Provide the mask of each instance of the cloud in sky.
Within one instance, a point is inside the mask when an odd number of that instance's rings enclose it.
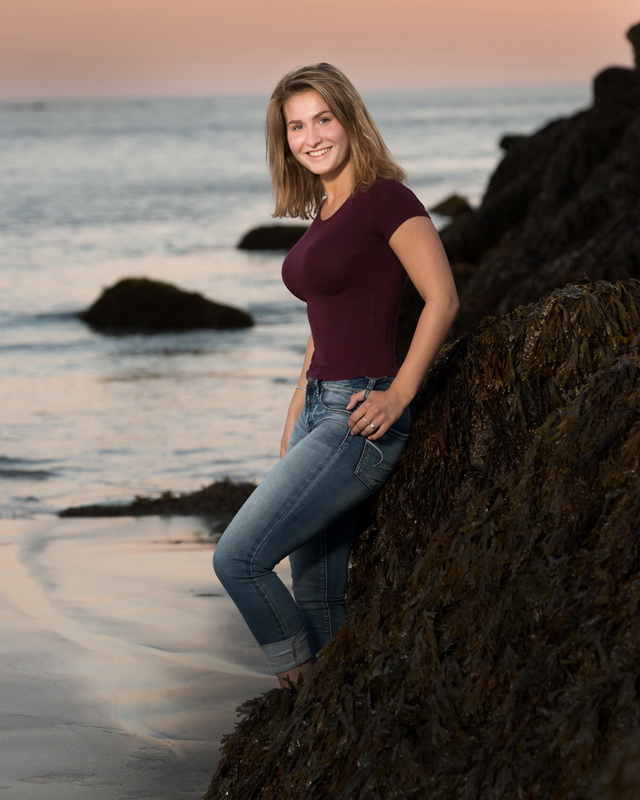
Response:
[[[504,0],[321,0],[313,4],[287,0],[42,0],[3,0],[0,16],[0,97],[37,97],[83,95],[205,94],[268,91],[281,74],[296,66],[324,60],[338,64],[362,89],[587,82],[598,70],[613,63],[631,64],[631,54],[623,34],[640,16],[634,0],[539,0],[527,4]]]

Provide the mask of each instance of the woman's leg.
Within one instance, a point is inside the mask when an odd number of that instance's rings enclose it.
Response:
[[[364,379],[364,385],[353,382],[318,382],[308,388],[304,419],[304,435],[275,466],[238,513],[215,548],[214,564],[218,577],[236,604],[276,674],[289,674],[309,661],[315,653],[309,645],[304,617],[290,593],[273,570],[281,560],[331,528],[343,515],[367,497],[386,480],[402,451],[408,437],[408,418],[399,420],[396,426],[374,443],[364,437],[350,435],[346,406],[351,393],[374,385],[377,381]],[[336,571],[339,584],[345,580],[351,541],[340,544],[337,525],[326,553],[331,556],[325,563],[340,564]],[[312,623],[312,648],[326,639],[326,631],[338,625],[343,612],[334,599],[335,610],[321,624]],[[310,606],[316,604],[299,579],[311,558],[304,556],[297,560],[297,591],[308,619]],[[335,594],[344,596],[344,590],[337,589]]]
[[[294,598],[302,616],[313,661],[318,653],[335,635],[344,621],[349,558],[355,532],[356,510],[352,508],[289,556],[292,577]]]
[[[363,437],[353,437],[331,422],[317,428],[296,445],[271,471],[236,515],[217,545],[214,554],[214,566],[219,579],[234,601],[264,652],[275,673],[287,672],[312,658],[302,614],[288,590],[273,570],[276,564],[304,545],[370,494],[371,489],[354,474],[362,453]]]

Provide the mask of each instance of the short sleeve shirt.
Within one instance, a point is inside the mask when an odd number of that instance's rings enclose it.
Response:
[[[395,342],[399,306],[406,278],[405,270],[389,244],[389,240],[402,223],[415,216],[430,216],[418,198],[401,182],[380,178],[370,189],[349,199],[328,219],[322,220],[318,214],[303,236],[287,255],[282,268],[283,282],[294,295],[305,302],[314,344],[314,351],[309,370],[309,377],[324,380],[341,380],[358,377],[380,377],[396,375]]]

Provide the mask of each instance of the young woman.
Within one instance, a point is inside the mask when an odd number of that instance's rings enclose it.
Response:
[[[352,509],[386,481],[408,441],[410,421],[408,407],[441,346],[459,307],[455,286],[439,237],[424,207],[402,182],[405,176],[388,151],[359,94],[340,71],[327,63],[296,70],[282,78],[271,96],[266,119],[267,151],[276,204],[275,216],[314,217],[312,225],[283,261],[283,280],[291,292],[306,303],[311,332],[297,386],[293,392],[281,441],[281,458],[232,521],[215,549],[215,572],[241,612],[283,687],[309,670],[319,651],[343,623],[349,555],[353,537]],[[407,274],[426,302],[407,355],[399,371],[394,356],[396,320]],[[287,555],[291,565],[293,596],[272,570]]]

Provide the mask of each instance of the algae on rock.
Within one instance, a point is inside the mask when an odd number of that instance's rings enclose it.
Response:
[[[373,522],[355,547],[348,622],[323,653],[306,684],[292,692],[275,690],[243,707],[245,718],[223,744],[223,758],[207,797],[266,800],[428,798],[432,800],[506,800],[538,796],[550,800],[631,800],[619,791],[630,783],[621,752],[637,765],[638,749],[634,736],[640,725],[637,679],[640,650],[637,623],[640,601],[640,339],[640,281],[567,286],[532,305],[485,322],[442,352],[414,405],[414,428],[409,447],[376,501]]]

